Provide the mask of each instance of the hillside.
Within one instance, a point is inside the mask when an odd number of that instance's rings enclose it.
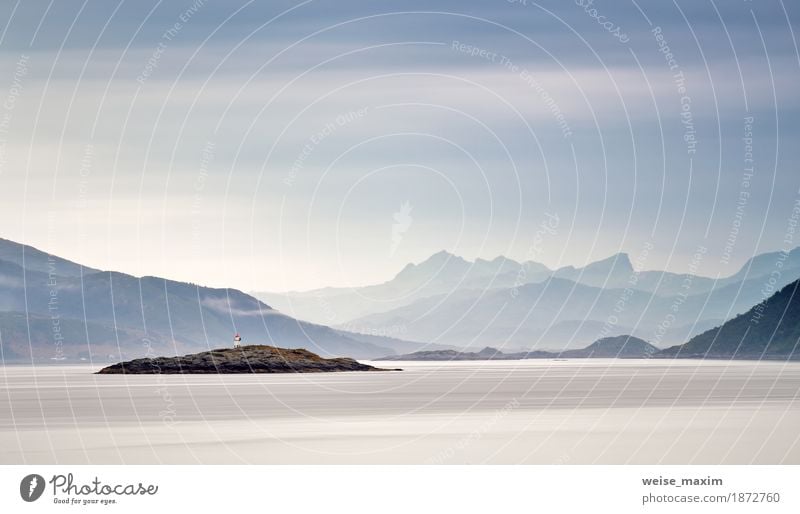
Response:
[[[560,357],[567,358],[640,358],[647,357],[659,351],[658,348],[639,338],[628,335],[621,335],[614,337],[608,337],[600,339],[585,348],[576,350],[570,350],[561,352]]]
[[[765,300],[744,313],[715,328],[698,335],[686,343],[663,350],[658,356],[665,357],[703,358],[707,357],[748,358],[797,357],[800,343],[800,280],[796,280]]]
[[[206,349],[211,345],[230,340],[237,331],[248,341],[262,341],[282,347],[307,348],[324,356],[347,356],[357,358],[371,358],[396,352],[390,339],[375,337],[368,341],[348,337],[347,333],[316,324],[299,321],[238,290],[212,288],[155,277],[136,277],[119,272],[93,270],[48,254],[34,248],[6,240],[0,240],[0,254],[9,259],[0,259],[0,339],[4,360],[97,359],[102,360],[140,357],[151,353],[170,355]]]

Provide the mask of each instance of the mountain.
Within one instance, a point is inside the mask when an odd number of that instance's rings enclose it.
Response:
[[[542,264],[530,261],[520,262],[501,256],[491,260],[477,259],[473,262],[444,251],[438,252],[418,264],[408,264],[392,279],[382,284],[353,288],[323,288],[310,291],[277,293],[263,292],[252,293],[258,298],[281,311],[298,318],[322,324],[338,326],[345,330],[357,332],[376,329],[372,323],[362,327],[363,319],[401,309],[420,301],[430,304],[427,298],[436,297],[461,298],[468,289],[476,295],[488,294],[488,290],[516,289],[527,284],[540,283],[549,279],[561,279],[585,286],[604,289],[630,289],[672,299],[687,295],[713,295],[712,301],[724,303],[721,320],[727,319],[743,307],[749,308],[759,297],[764,278],[781,266],[783,285],[800,276],[800,246],[790,252],[773,252],[754,256],[733,275],[717,279],[689,274],[655,270],[635,271],[628,254],[619,253],[581,267],[567,266],[552,271]],[[652,335],[652,327],[634,323],[629,326],[617,326],[609,335],[626,333],[645,336]],[[686,322],[682,337],[677,330],[670,330],[663,343],[676,343],[696,334],[692,323]],[[381,335],[398,337],[408,320],[398,315],[398,324],[381,325]],[[540,326],[531,336],[542,339],[545,344],[558,343],[556,334],[546,335]],[[576,342],[587,344],[598,336],[594,333],[576,335]],[[713,317],[705,315],[697,322],[704,329]],[[733,292],[742,283],[749,287],[740,296]],[[722,294],[716,293],[727,287],[731,287]],[[490,339],[484,344],[494,344]]]
[[[53,255],[48,254],[33,247],[20,244],[0,237],[0,261],[13,264],[21,268],[44,273],[51,273],[58,276],[67,277],[79,277],[84,273],[95,273],[99,271]]]
[[[367,358],[394,353],[393,340],[376,336],[367,341],[361,336],[351,337],[345,332],[316,324],[299,321],[238,290],[212,288],[155,277],[136,277],[122,273],[96,270],[50,255],[31,247],[3,240],[0,245],[1,252],[7,259],[0,260],[0,340],[3,359],[29,360],[34,359],[100,359],[137,357],[152,353],[168,355],[226,345],[238,331],[247,343],[267,343],[282,347],[305,348],[326,356],[345,356]],[[408,345],[402,345],[402,351],[407,351]]]
[[[751,258],[733,275],[725,279],[726,284],[736,282],[750,278],[766,276],[777,270],[783,274],[787,273],[797,275],[800,268],[800,246],[788,252],[771,252],[757,255]]]
[[[694,294],[693,287],[671,296],[630,288],[600,288],[561,278],[553,278],[508,289],[474,290],[458,290],[451,294],[428,297],[399,308],[354,320],[347,325],[353,331],[379,331],[388,327],[402,327],[404,340],[447,344],[462,348],[490,346],[504,349],[510,346],[541,350],[546,349],[558,351],[581,348],[601,337],[628,334],[649,340],[657,346],[664,347],[680,343],[748,309],[763,299],[764,277],[732,283]],[[798,276],[784,273],[778,278],[777,287],[781,287]]]
[[[38,314],[19,312],[0,312],[0,362],[26,361],[30,362],[32,357],[31,348],[35,358],[60,359],[60,357],[87,360],[93,356],[102,360],[115,358],[119,353],[118,349],[142,344],[147,340],[144,331],[114,326],[113,325],[66,318],[56,318],[58,337],[54,331],[54,321],[51,317]],[[86,341],[87,337],[92,342],[91,351],[89,346],[67,348],[77,341]]]
[[[561,353],[559,357],[568,358],[647,358],[658,352],[658,348],[643,340],[629,335],[621,335],[614,337],[608,337],[600,339],[583,349],[566,351]]]
[[[779,251],[760,254],[752,257],[737,271],[732,275],[717,279],[687,274],[678,274],[662,271],[644,271],[639,274],[635,288],[648,291],[663,296],[671,296],[680,294],[685,291],[685,284],[691,284],[691,293],[696,294],[707,292],[742,283],[759,284],[758,289],[762,288],[765,281],[774,271],[781,271],[781,285],[785,285],[795,278],[800,277],[800,246],[788,252]]]
[[[155,353],[173,355],[225,345],[237,331],[243,335],[246,343],[305,348],[325,356],[370,358],[397,353],[495,347],[503,351],[542,350],[566,351],[580,349],[599,338],[627,334],[647,340],[660,347],[682,343],[763,301],[770,276],[778,289],[798,278],[800,271],[800,250],[755,256],[736,274],[720,280],[654,271],[638,273],[638,280],[632,285],[633,267],[624,253],[578,268],[566,267],[553,271],[533,262],[522,263],[502,257],[472,262],[442,251],[418,264],[409,264],[388,283],[354,289],[331,288],[280,296],[284,302],[281,309],[234,289],[217,289],[155,277],[134,277],[123,273],[96,270],[8,240],[0,240],[0,357],[6,360],[55,359],[117,359]],[[303,302],[328,322],[324,324],[300,321],[293,315],[296,306]],[[363,310],[370,314],[349,319]]]
[[[540,263],[530,262],[521,263],[504,257],[498,257],[492,260],[477,259],[471,262],[442,250],[418,264],[407,264],[393,279],[381,284],[355,288],[335,288],[329,287],[310,291],[277,293],[263,292],[254,292],[253,295],[277,309],[298,318],[323,324],[339,326],[346,330],[359,332],[361,327],[356,324],[349,324],[352,320],[376,313],[384,312],[410,304],[419,299],[452,292],[463,289],[478,289],[509,288],[519,284],[521,277],[527,281],[546,278],[551,271]],[[383,335],[396,337],[398,327],[384,327]]]
[[[421,351],[403,355],[386,356],[376,360],[405,361],[451,361],[480,360],[510,360],[533,359],[576,358],[648,358],[658,352],[657,348],[643,340],[629,335],[603,338],[584,348],[559,352],[538,351],[526,352],[505,353],[495,348],[486,347],[478,352],[461,352],[454,350],[432,351]]]
[[[800,295],[800,281],[796,280],[746,312],[735,317],[720,326],[698,335],[683,345],[674,346],[660,352],[659,356],[669,357],[716,358],[747,358],[800,357]]]
[[[582,268],[566,267],[556,270],[552,276],[571,280],[586,285],[608,288],[631,288],[656,294],[660,296],[672,296],[686,292],[687,284],[692,294],[699,294],[746,281],[765,277],[779,269],[784,276],[796,277],[800,276],[800,246],[788,252],[771,252],[757,255],[751,258],[732,275],[717,279],[689,274],[655,270],[639,271],[632,281],[634,269],[627,254],[621,253],[590,264]]]
[[[491,346],[503,349],[510,346],[531,349],[544,349],[561,350],[582,348],[602,336],[624,334],[639,323],[644,305],[649,305],[652,312],[669,308],[669,301],[644,292],[635,292],[628,301],[626,310],[621,313],[614,313],[615,304],[626,294],[622,289],[604,289],[582,285],[566,279],[551,278],[538,283],[526,284],[514,289],[477,290],[462,290],[450,295],[441,295],[423,299],[406,306],[384,313],[371,315],[352,322],[351,326],[374,330],[389,326],[401,326],[405,329],[403,337],[410,340],[435,342],[465,348]],[[613,314],[618,322],[609,327],[610,335],[603,332],[606,321]]]
[[[382,361],[462,361],[485,360],[516,360],[524,358],[528,354],[512,353],[504,353],[494,348],[487,347],[477,352],[465,352],[454,350],[420,351],[402,355],[385,356],[375,360]]]
[[[553,273],[552,277],[566,279],[586,285],[597,287],[619,287],[629,281],[634,269],[627,254],[623,253],[619,253],[602,260],[591,263],[581,268],[577,268],[570,266],[560,268]]]

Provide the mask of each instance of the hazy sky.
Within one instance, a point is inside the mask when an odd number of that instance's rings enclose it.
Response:
[[[379,282],[442,248],[465,257],[535,259],[552,267],[580,264],[626,250],[634,259],[648,243],[654,245],[643,267],[686,271],[697,246],[708,248],[698,274],[731,274],[753,253],[796,246],[800,239],[784,242],[800,187],[798,129],[800,62],[796,41],[800,7],[779,1],[739,2],[549,1],[310,1],[306,2],[184,1],[0,1],[0,6],[0,237],[25,242],[95,267],[245,289],[276,290]]]

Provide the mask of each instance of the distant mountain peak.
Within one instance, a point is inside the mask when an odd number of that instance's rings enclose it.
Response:
[[[585,275],[604,276],[612,278],[612,275],[618,278],[623,275],[626,275],[634,271],[633,266],[627,253],[621,252],[600,260],[591,262],[582,267],[577,267],[570,265],[559,268],[556,273],[556,276],[573,279],[577,279],[579,275]]]
[[[618,270],[623,269],[627,271],[633,271],[633,267],[628,254],[624,252],[620,252],[603,259],[590,263],[584,269],[595,268],[613,267]]]
[[[455,255],[450,253],[445,250],[441,250],[417,264],[409,263],[397,274],[393,280],[401,280],[410,279],[415,281],[420,280],[427,280],[434,275],[451,268],[459,269],[468,267],[469,263],[461,257]]]
[[[461,257],[456,255],[445,250],[441,250],[435,253],[428,258],[420,264],[431,261],[440,261],[452,259],[462,261],[466,261]]]
[[[404,266],[400,273],[401,274],[412,269],[418,268],[429,265],[435,265],[440,266],[444,263],[449,261],[462,265],[466,265],[499,270],[502,268],[507,272],[509,266],[520,267],[524,264],[529,268],[533,268],[538,271],[549,271],[549,268],[544,264],[534,261],[528,261],[520,262],[511,258],[502,255],[498,255],[490,259],[478,257],[471,261],[446,250],[440,250],[423,260],[417,264],[409,263]],[[625,262],[630,266],[630,262],[626,254],[619,254],[625,257]],[[571,266],[567,267],[575,269]]]
[[[418,264],[416,266],[423,266],[427,264],[433,264],[440,265],[444,262],[451,261],[455,262],[459,264],[464,264],[476,266],[490,266],[498,268],[508,265],[518,266],[522,264],[503,255],[498,255],[490,260],[478,257],[473,261],[468,260],[462,257],[449,252],[445,250],[442,250],[433,254],[429,257]],[[414,266],[413,264],[408,264],[404,269]]]
[[[451,267],[453,266],[464,267],[470,264],[468,261],[461,257],[451,253],[445,250],[441,250],[422,261],[418,264],[411,266],[414,268],[424,270],[436,270],[445,267]]]
[[[484,259],[479,257],[475,259],[475,263],[485,263],[489,264],[490,263],[495,264],[504,263],[509,261],[516,262],[502,255],[498,255],[492,259]]]
[[[800,267],[800,245],[789,251],[782,250],[758,254],[751,257],[741,266],[739,270],[727,279],[740,280],[746,278],[752,278],[767,274],[773,271],[779,266],[784,269]]]

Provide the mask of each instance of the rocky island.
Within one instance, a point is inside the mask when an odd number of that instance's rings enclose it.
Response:
[[[142,358],[118,363],[101,369],[97,374],[225,374],[266,373],[307,373],[353,371],[390,371],[364,364],[350,358],[324,358],[305,349],[287,349],[264,345],[249,345],[240,347],[217,349],[189,355],[170,357]]]

